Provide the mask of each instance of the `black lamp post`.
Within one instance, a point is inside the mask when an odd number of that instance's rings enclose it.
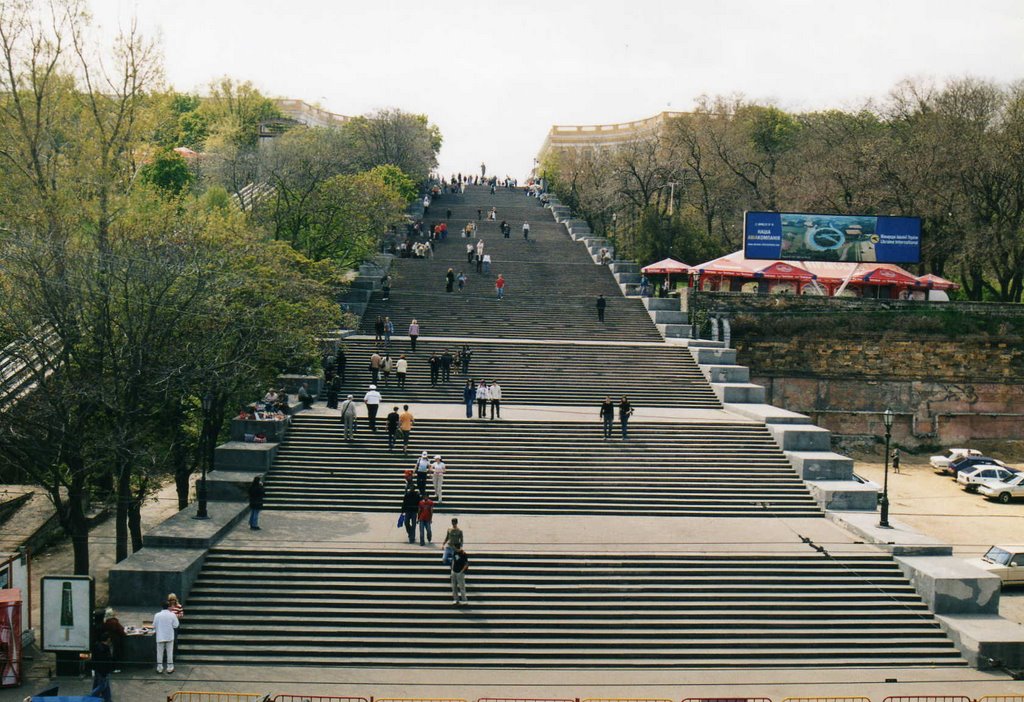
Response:
[[[889,512],[888,483],[889,453],[890,441],[894,415],[893,411],[888,407],[883,414],[883,421],[885,429],[885,449],[884,470],[883,491],[880,503],[880,518],[879,527],[884,528],[890,528],[888,516]]]
[[[214,399],[212,393],[208,391],[202,398],[203,422],[202,449],[200,458],[202,471],[202,478],[197,484],[197,512],[194,519],[209,519],[207,507],[207,475],[209,451],[207,443],[211,441],[210,432],[210,414]]]

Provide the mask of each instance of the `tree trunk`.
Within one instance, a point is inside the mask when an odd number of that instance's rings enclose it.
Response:
[[[68,518],[66,527],[72,541],[74,561],[74,575],[90,575],[89,531],[85,508],[87,494],[83,470],[73,468],[73,476],[68,491]],[[77,457],[73,462],[81,464],[81,459]]]
[[[128,515],[132,500],[129,468],[122,464],[118,473],[118,497],[116,505],[115,526],[115,562],[119,563],[128,557]]]
[[[132,499],[128,513],[128,525],[131,539],[132,551],[134,553],[140,550],[143,546],[143,536],[141,522],[141,510],[144,498],[144,490],[140,489],[139,493]]]

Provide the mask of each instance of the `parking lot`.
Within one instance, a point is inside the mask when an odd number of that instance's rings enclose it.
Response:
[[[992,544],[1024,544],[1024,499],[1004,505],[967,492],[950,477],[936,474],[928,462],[928,456],[912,456],[903,454],[900,474],[889,471],[890,518],[953,545],[955,555],[965,558],[980,557]],[[1003,590],[1000,612],[1005,617],[1024,624],[1024,586]],[[855,462],[855,472],[882,485],[884,465],[875,459]],[[1009,461],[1014,467],[1023,468],[1017,463]]]

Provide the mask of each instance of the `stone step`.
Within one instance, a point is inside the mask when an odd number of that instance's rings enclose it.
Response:
[[[688,314],[684,312],[676,310],[649,310],[649,313],[655,324],[667,324],[682,325],[688,323]]]
[[[765,390],[763,386],[750,383],[711,382],[710,386],[722,403],[749,403],[760,404],[765,402]]]

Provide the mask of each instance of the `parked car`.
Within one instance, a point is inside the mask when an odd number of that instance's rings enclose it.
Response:
[[[963,486],[969,492],[977,492],[980,485],[1008,481],[1017,475],[1017,471],[1005,467],[988,464],[970,466],[964,470],[958,471],[956,481]]]
[[[1014,497],[1024,497],[1024,473],[1019,473],[1006,481],[983,484],[978,486],[977,492],[990,499],[995,500],[1004,504],[1009,503]]]
[[[990,457],[978,455],[972,455],[958,459],[952,463],[946,472],[955,477],[960,471],[966,470],[972,466],[989,465],[993,465],[1001,467],[1007,467],[1005,463],[997,459]]]
[[[938,472],[947,472],[951,464],[955,461],[968,456],[981,456],[982,454],[980,450],[965,448],[950,448],[945,455],[930,457],[930,465]]]
[[[1003,585],[1024,584],[1024,546],[1000,546],[993,546],[979,559],[971,559],[967,562],[1001,577]]]

